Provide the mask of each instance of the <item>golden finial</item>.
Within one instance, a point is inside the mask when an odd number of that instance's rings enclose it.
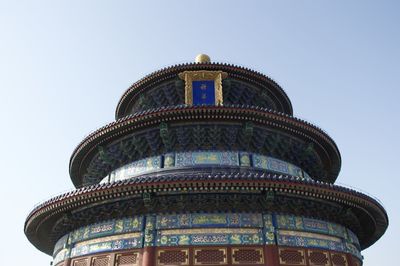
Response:
[[[197,63],[210,63],[211,61],[210,57],[208,55],[204,54],[200,54],[196,56],[195,61]]]

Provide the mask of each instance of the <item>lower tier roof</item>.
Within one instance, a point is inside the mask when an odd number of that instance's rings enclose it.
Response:
[[[205,168],[199,169],[194,174],[190,169],[178,171],[165,171],[161,174],[155,175],[143,175],[134,179],[119,182],[95,185],[71,191],[51,199],[36,207],[29,215],[25,223],[25,233],[30,241],[40,250],[50,255],[56,242],[60,237],[73,230],[83,226],[103,220],[125,217],[134,214],[209,211],[223,211],[272,212],[293,214],[321,219],[338,223],[352,230],[358,236],[362,250],[369,247],[382,236],[388,225],[388,217],[382,205],[371,197],[347,188],[317,181],[307,181],[291,176],[280,176],[259,171],[251,171],[235,168],[214,170]]]

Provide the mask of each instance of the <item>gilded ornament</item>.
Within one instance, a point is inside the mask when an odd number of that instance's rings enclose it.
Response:
[[[210,57],[208,55],[204,54],[200,54],[196,56],[195,61],[197,63],[210,63],[211,61]]]
[[[186,71],[179,73],[179,77],[185,81],[185,104],[189,105],[193,105],[193,81],[214,81],[215,99],[215,105],[223,105],[222,83],[222,79],[227,78],[227,73],[222,71],[211,71],[201,70],[199,71]]]

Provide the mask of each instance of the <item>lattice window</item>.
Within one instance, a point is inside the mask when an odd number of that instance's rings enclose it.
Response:
[[[330,264],[329,255],[327,252],[313,251],[309,251],[308,253],[309,265],[312,266],[329,266]]]
[[[160,265],[188,265],[189,263],[189,253],[188,249],[184,249],[182,250],[159,250],[158,253],[157,264]]]
[[[119,266],[134,266],[138,265],[139,259],[139,253],[134,253],[132,254],[128,254],[118,255],[117,257],[117,261],[116,265]]]
[[[109,262],[110,260],[109,256],[104,256],[100,257],[96,257],[92,259],[92,266],[109,266]]]
[[[341,254],[339,254],[331,253],[331,257],[332,265],[335,266],[348,266],[347,260],[345,255]]]
[[[255,249],[257,248],[249,249],[238,249],[234,248],[236,249],[232,249],[232,262],[235,264],[240,264],[244,263],[249,264],[261,264],[264,262],[262,249]]]
[[[305,257],[304,250],[284,249],[279,249],[279,259],[281,264],[284,265],[306,265],[305,262]]]
[[[73,260],[73,264],[71,265],[76,266],[88,266],[88,260],[86,257],[85,259],[81,259],[74,261]]]
[[[196,249],[195,252],[195,265],[199,265],[216,264],[222,265],[227,263],[227,258],[226,253],[227,253],[226,249]]]

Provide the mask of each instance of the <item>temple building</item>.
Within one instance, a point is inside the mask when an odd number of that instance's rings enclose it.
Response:
[[[329,135],[316,126],[294,117],[290,100],[282,88],[270,78],[253,70],[234,65],[212,62],[207,55],[199,55],[195,62],[172,66],[156,71],[133,84],[122,96],[116,108],[115,121],[91,133],[73,151],[69,164],[70,177],[76,189],[50,199],[34,208],[26,219],[24,230],[29,241],[41,251],[52,256],[54,266],[98,266],[249,265],[360,266],[363,262],[361,251],[375,243],[384,233],[388,225],[388,217],[382,205],[375,199],[352,189],[334,184],[341,168],[341,156],[338,148]]]

